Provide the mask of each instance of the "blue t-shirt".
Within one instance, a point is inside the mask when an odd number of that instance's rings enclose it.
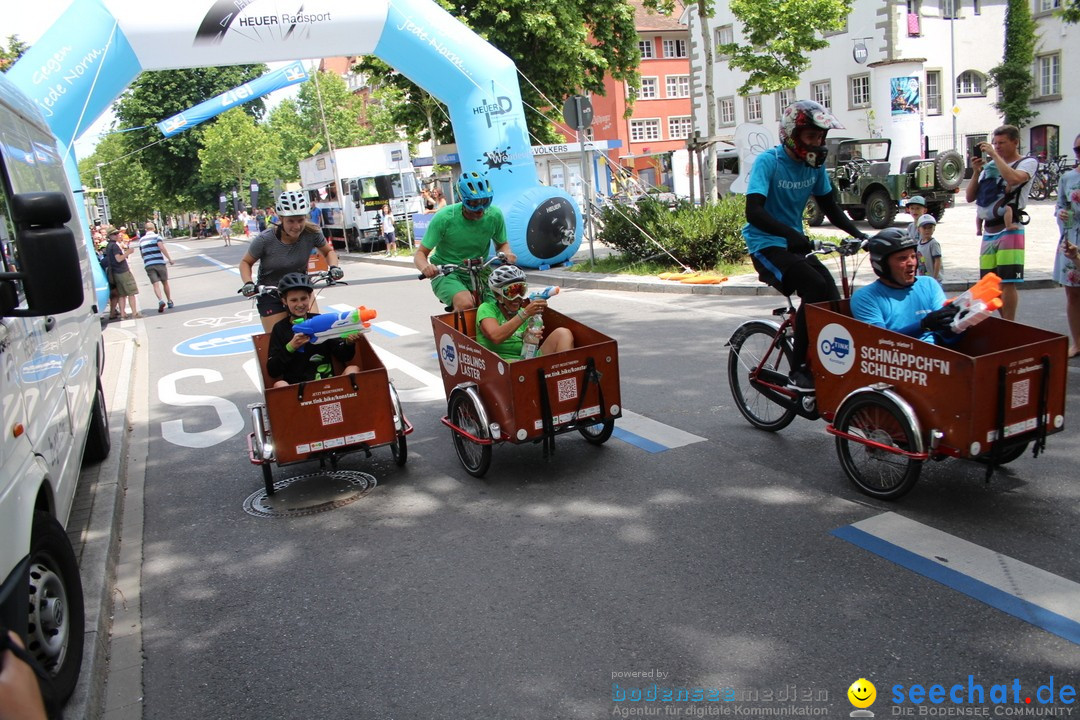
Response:
[[[942,307],[946,299],[941,285],[930,276],[917,276],[914,285],[903,288],[890,287],[879,281],[859,289],[852,295],[850,305],[853,317],[857,320],[929,342],[935,342],[933,333],[922,329],[919,324],[925,315]]]
[[[832,188],[824,167],[812,168],[800,161],[796,162],[779,145],[758,155],[751,168],[746,194],[760,194],[766,197],[764,208],[769,215],[785,225],[802,232],[804,209],[811,195],[818,196],[831,194]],[[750,253],[769,247],[788,247],[786,238],[767,233],[747,222],[741,230]]]

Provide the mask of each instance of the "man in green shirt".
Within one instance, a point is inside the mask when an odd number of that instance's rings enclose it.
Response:
[[[457,184],[458,192],[461,202],[444,207],[434,215],[414,256],[414,264],[425,277],[432,279],[433,292],[444,305],[453,307],[454,311],[471,309],[476,306],[471,288],[466,285],[466,276],[459,273],[441,276],[438,265],[449,264],[460,265],[472,258],[486,258],[489,254],[490,243],[494,242],[496,251],[505,253],[508,263],[515,263],[516,257],[509,247],[503,214],[499,208],[491,205],[493,194],[490,183],[484,175],[474,172],[463,173]]]

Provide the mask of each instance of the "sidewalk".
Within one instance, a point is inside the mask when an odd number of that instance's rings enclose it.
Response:
[[[649,276],[576,272],[562,267],[548,270],[529,271],[530,280],[535,283],[558,285],[562,287],[642,292],[718,295],[776,295],[775,291],[759,281],[754,273],[731,277],[720,285],[688,285]],[[944,289],[949,293],[962,292],[979,280],[979,254],[980,239],[975,233],[975,205],[965,203],[962,188],[955,207],[947,209],[934,235],[941,244],[945,274]],[[1032,221],[1026,226],[1026,249],[1025,280],[1021,289],[1036,289],[1057,287],[1051,276],[1060,233],[1053,216],[1054,200],[1029,201],[1027,209]],[[397,265],[411,265],[411,258],[387,258],[379,254],[364,255],[342,254],[342,258],[350,261]],[[848,236],[827,221],[821,227],[811,228],[812,234],[834,238],[843,238]],[[857,278],[860,284],[867,284],[876,277],[865,259],[860,266]],[[584,242],[572,259],[573,264],[587,262],[589,258],[588,242]],[[899,213],[892,227],[906,229],[911,217],[905,213]],[[597,257],[609,256],[613,249],[597,243],[593,248]],[[877,232],[863,221],[857,226],[870,236]],[[825,259],[825,264],[836,273],[839,269],[838,264]]]

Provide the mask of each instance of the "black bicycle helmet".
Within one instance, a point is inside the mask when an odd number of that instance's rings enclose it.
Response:
[[[283,298],[289,290],[303,289],[313,293],[314,287],[309,278],[305,273],[293,273],[289,273],[282,277],[279,282],[277,287],[279,295]]]
[[[867,246],[869,252],[871,265],[874,271],[879,277],[892,281],[887,262],[888,257],[895,253],[903,250],[917,247],[919,241],[910,237],[906,231],[896,228],[888,228],[878,233],[869,239]]]

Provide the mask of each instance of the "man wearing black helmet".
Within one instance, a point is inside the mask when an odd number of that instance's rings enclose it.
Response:
[[[836,204],[824,165],[827,150],[824,143],[828,130],[843,127],[829,111],[819,104],[808,100],[799,100],[786,108],[781,118],[780,145],[758,154],[750,171],[746,199],[746,225],[741,229],[749,252],[761,280],[785,295],[798,294],[803,304],[838,299],[839,294],[831,272],[814,256],[809,254],[812,246],[803,231],[803,212],[811,195],[832,223],[855,238],[867,238]],[[793,345],[793,366],[787,386],[800,391],[813,391],[813,377],[805,366],[808,340],[804,311],[801,305],[797,313]]]
[[[947,340],[953,337],[950,325],[957,312],[956,305],[945,305],[945,296],[940,284],[930,276],[918,276],[917,240],[910,238],[904,230],[889,228],[875,235],[868,242],[871,265],[879,278],[876,282],[857,290],[852,296],[850,305],[853,317],[863,322],[933,343],[940,337]]]

